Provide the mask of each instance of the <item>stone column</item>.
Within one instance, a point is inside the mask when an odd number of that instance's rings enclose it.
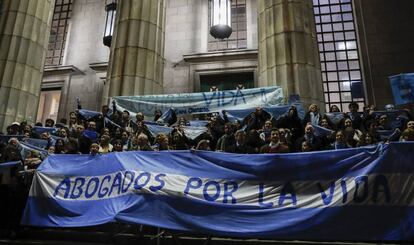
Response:
[[[106,98],[123,95],[139,95],[158,94],[162,93],[163,89],[164,54],[165,18],[166,6],[164,0],[120,0],[118,3],[115,30],[112,41],[105,93]]]
[[[19,121],[26,120],[30,123],[35,121],[37,112],[45,57],[49,37],[54,4],[54,0],[2,0],[0,3],[0,131],[5,132],[6,126],[15,121]]]
[[[311,0],[258,0],[259,22],[259,86],[272,86],[277,85],[282,87],[286,98],[291,94],[299,94],[304,104],[316,103],[323,108],[324,97],[322,85],[319,56],[318,52],[312,2]]]

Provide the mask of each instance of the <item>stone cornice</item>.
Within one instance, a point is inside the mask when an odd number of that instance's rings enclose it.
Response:
[[[258,58],[258,50],[256,49],[245,49],[241,50],[233,50],[219,51],[204,53],[202,53],[183,55],[184,62],[185,61],[189,63],[198,63],[211,62],[220,61],[243,60],[257,60]]]
[[[43,77],[47,76],[66,75],[80,75],[84,74],[83,72],[79,70],[76,66],[70,65],[66,66],[48,66],[44,68],[44,72]]]
[[[107,72],[108,64],[108,62],[99,62],[95,63],[91,63],[90,62],[89,67],[96,72]]]

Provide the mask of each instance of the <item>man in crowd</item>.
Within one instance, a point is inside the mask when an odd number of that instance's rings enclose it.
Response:
[[[272,129],[271,134],[271,140],[269,144],[262,146],[261,150],[260,148],[260,153],[288,153],[289,151],[289,147],[282,142],[280,140],[280,135],[279,130],[275,128],[276,129]]]

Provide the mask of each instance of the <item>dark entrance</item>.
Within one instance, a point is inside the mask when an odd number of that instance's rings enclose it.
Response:
[[[200,75],[200,92],[209,92],[211,88],[217,87],[219,91],[226,90],[231,90],[235,89],[240,83],[245,89],[254,87],[254,77],[253,72],[244,72],[242,73],[230,73],[211,75]]]

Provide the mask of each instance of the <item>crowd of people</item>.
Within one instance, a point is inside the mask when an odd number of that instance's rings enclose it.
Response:
[[[12,168],[8,175],[0,172],[0,187],[9,181],[7,188],[0,189],[1,195],[9,197],[8,207],[0,210],[13,210],[7,213],[15,222],[23,209],[32,174],[49,154],[87,154],[98,155],[112,152],[139,151],[200,150],[245,154],[306,152],[344,149],[372,145],[380,142],[403,141],[414,141],[414,121],[408,111],[389,108],[385,111],[376,111],[375,106],[366,106],[360,113],[358,103],[352,102],[348,106],[349,112],[343,113],[334,104],[328,113],[321,113],[317,105],[311,104],[302,119],[296,107],[292,105],[285,114],[276,116],[261,108],[257,108],[241,120],[234,120],[226,112],[201,115],[198,119],[205,130],[195,137],[189,137],[185,131],[190,125],[190,121],[183,117],[178,117],[171,108],[168,118],[158,109],[151,120],[145,120],[144,114],[139,112],[132,117],[128,111],[119,111],[114,104],[111,110],[108,106],[103,106],[101,112],[83,113],[81,108],[69,114],[69,119],[62,118],[58,123],[51,119],[46,119],[45,124],[37,123],[33,126],[24,122],[15,122],[8,126],[6,134],[0,134],[0,170],[3,163],[17,162],[21,163]],[[154,133],[151,129],[152,125],[160,125],[171,130],[166,133]]]
[[[301,119],[295,106],[290,107],[287,113],[276,118],[268,112],[259,107],[244,119],[230,121],[225,112],[221,114],[208,114],[204,115],[206,131],[195,138],[187,137],[184,129],[190,124],[184,117],[177,117],[175,114],[166,121],[161,121],[162,111],[156,111],[153,120],[147,122],[141,112],[136,113],[135,119],[131,118],[130,113],[126,111],[110,110],[108,106],[103,106],[100,114],[85,118],[78,110],[70,113],[69,120],[62,118],[58,124],[51,119],[47,119],[44,125],[37,123],[33,126],[24,122],[14,122],[7,129],[7,133],[2,137],[8,140],[0,145],[0,162],[25,161],[28,169],[35,168],[49,154],[105,154],[111,152],[134,151],[151,151],[184,150],[192,149],[196,150],[215,151],[246,154],[303,152],[358,147],[374,144],[379,142],[400,141],[413,141],[414,123],[408,111],[391,119],[387,113],[377,114],[373,106],[367,106],[362,113],[358,112],[358,104],[352,101],[349,105],[349,112],[341,113],[338,107],[334,105],[330,108],[330,112],[325,114],[319,112],[319,108],[314,104],[310,105],[303,119]],[[45,143],[40,147],[35,147],[22,155],[21,144],[30,139],[39,139]],[[162,133],[155,135],[149,130],[148,125],[155,123],[170,127],[172,129],[168,134]],[[331,118],[329,114],[341,115],[339,120]],[[400,121],[398,125],[392,124],[396,119]],[[48,154],[39,154],[43,149]],[[388,132],[385,136],[380,133],[384,131]]]
[[[41,162],[50,154],[106,154],[110,152],[139,151],[198,150],[247,154],[304,152],[352,148],[375,144],[380,142],[401,141],[414,141],[414,123],[409,112],[404,110],[397,114],[390,110],[378,114],[373,106],[364,107],[363,113],[358,112],[358,104],[353,102],[349,104],[349,112],[341,113],[338,107],[333,105],[328,113],[322,114],[316,104],[310,105],[302,120],[296,107],[291,105],[287,113],[276,118],[264,109],[258,108],[242,120],[230,120],[225,112],[218,114],[204,114],[205,131],[194,138],[188,137],[185,130],[190,124],[184,117],[178,117],[174,114],[167,119],[162,117],[162,111],[156,111],[153,120],[146,122],[143,113],[138,112],[133,120],[128,111],[117,111],[115,104],[111,111],[108,106],[103,106],[101,112],[87,117],[78,110],[70,113],[69,120],[61,119],[59,123],[55,123],[53,119],[47,119],[44,125],[37,123],[33,126],[24,122],[14,122],[7,129],[7,133],[1,136],[0,151],[0,162],[21,161],[20,171],[34,171]],[[148,127],[154,124],[168,126],[171,130],[167,133],[154,134]],[[33,139],[43,144],[34,146]]]

